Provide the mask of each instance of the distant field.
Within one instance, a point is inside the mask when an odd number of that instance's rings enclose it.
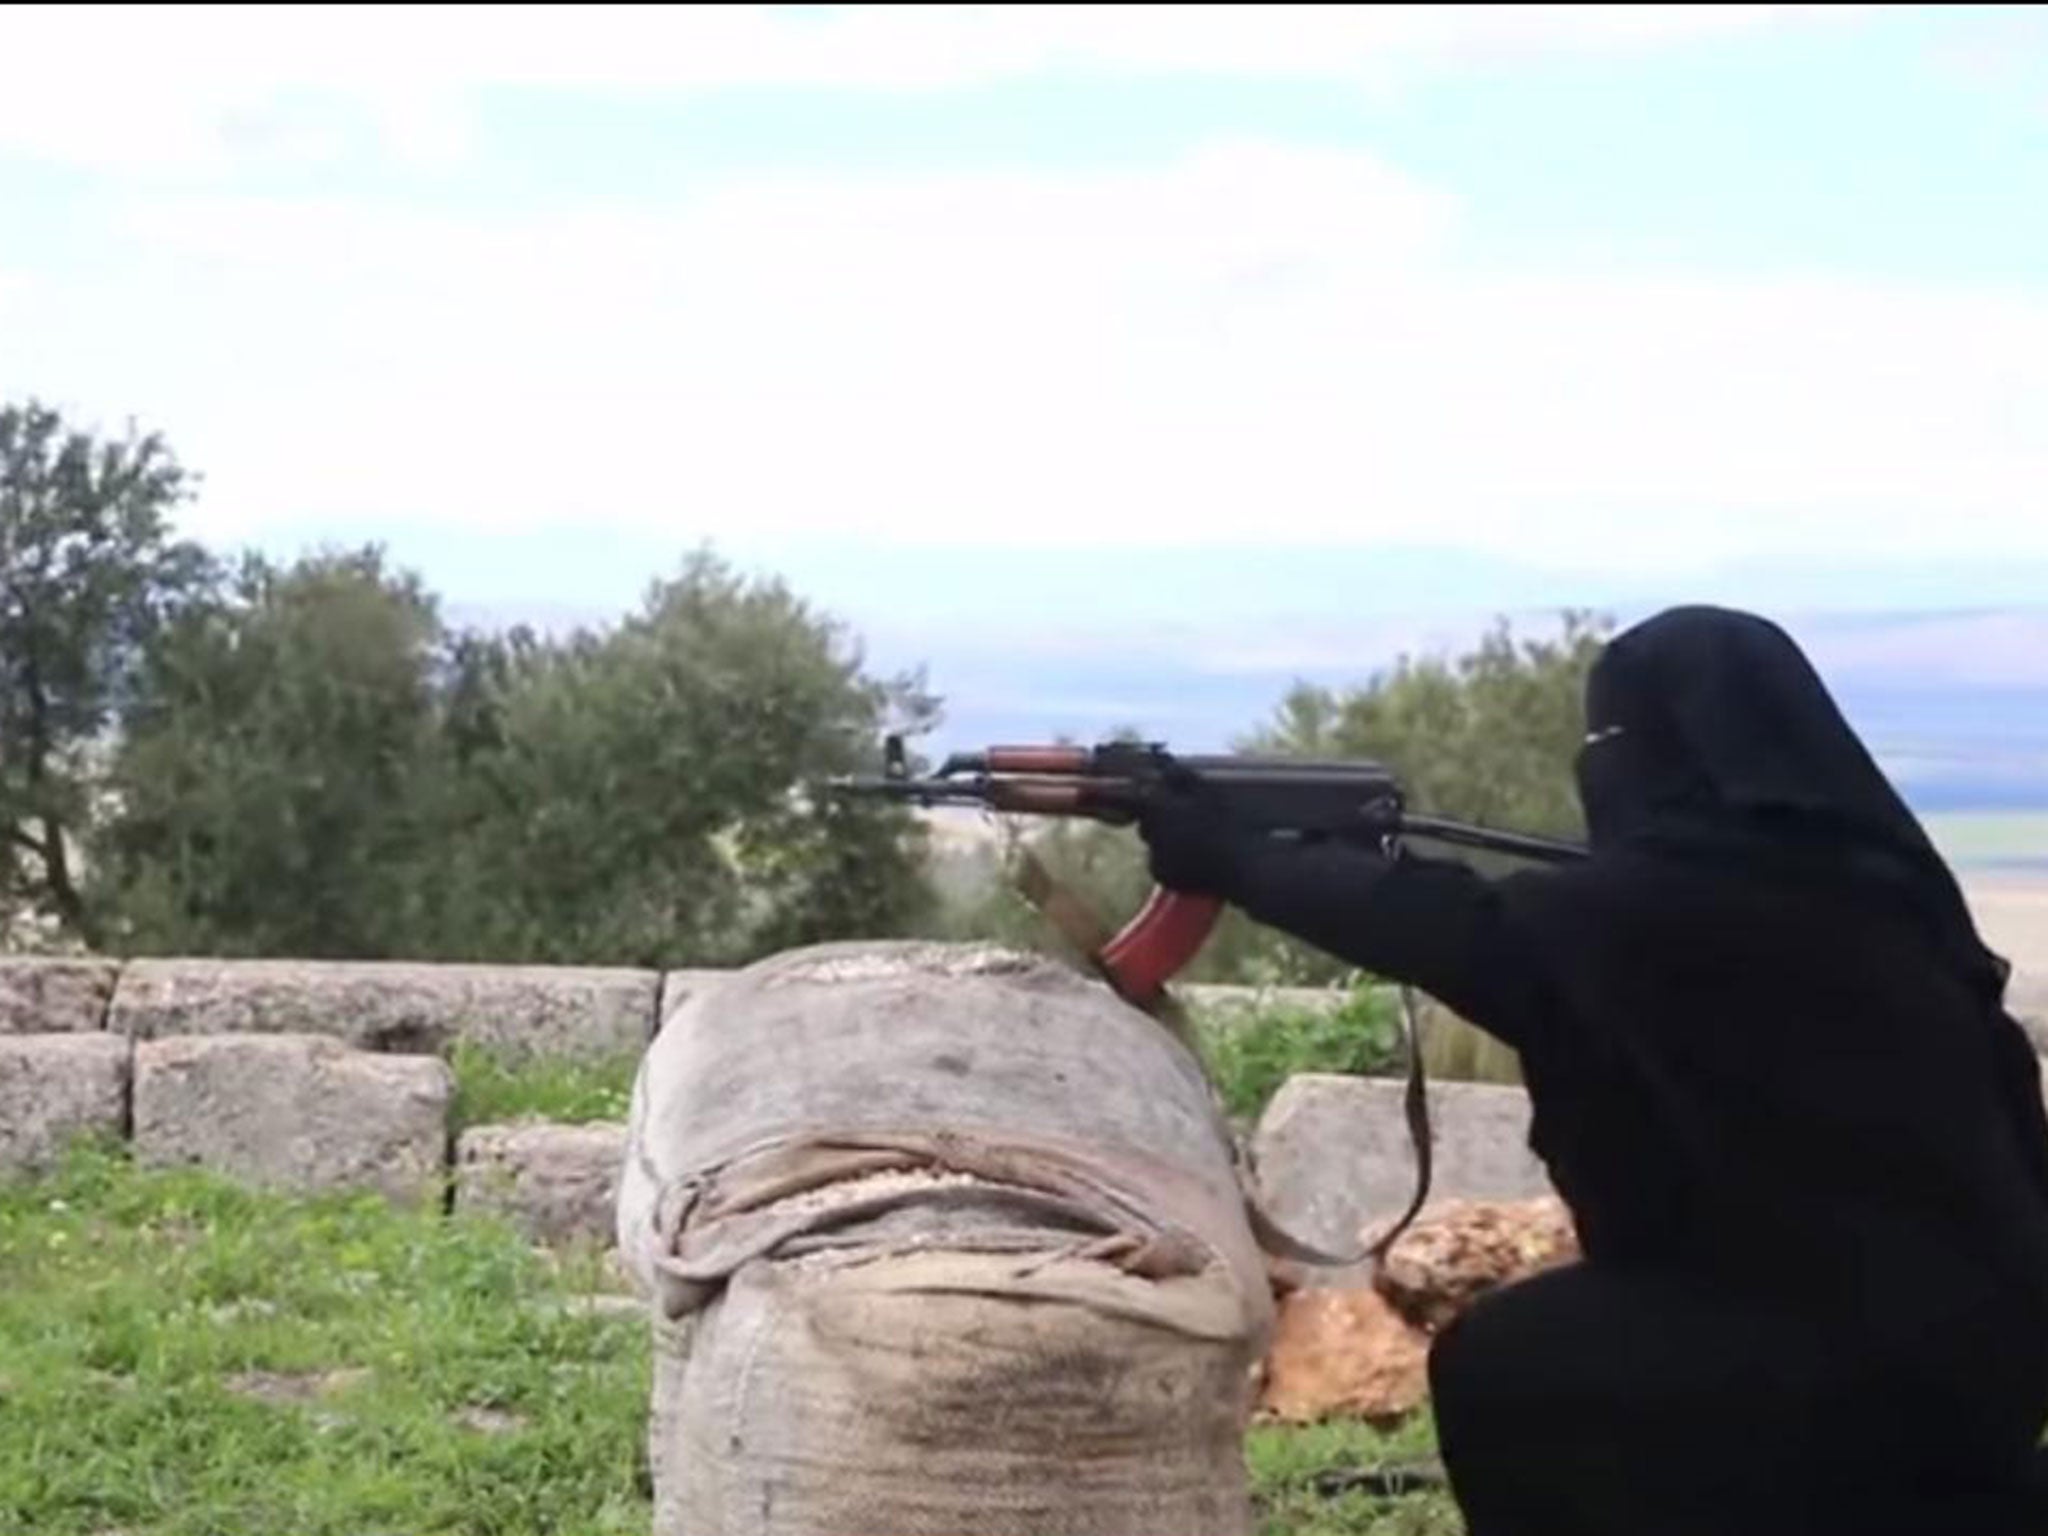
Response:
[[[1920,818],[1944,856],[1960,868],[2032,867],[2048,874],[2048,810],[1978,811],[1934,813]]]

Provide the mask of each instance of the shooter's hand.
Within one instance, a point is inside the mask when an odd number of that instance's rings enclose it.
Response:
[[[1148,848],[1150,873],[1160,886],[1172,892],[1229,897],[1246,835],[1212,795],[1196,781],[1161,789],[1146,805],[1138,818],[1138,829]]]

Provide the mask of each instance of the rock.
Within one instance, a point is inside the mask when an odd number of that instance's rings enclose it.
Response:
[[[1568,1210],[1555,1196],[1520,1202],[1452,1202],[1430,1207],[1394,1245],[1373,1281],[1377,1290],[1412,1326],[1431,1332],[1439,1330],[1488,1290],[1578,1258],[1579,1249]]]
[[[0,1036],[100,1031],[105,1024],[119,969],[112,961],[32,957],[0,957]]]
[[[709,969],[690,969],[666,972],[662,979],[658,1019],[665,1022],[674,1012],[697,996],[720,983],[729,973],[723,970]]]
[[[1282,1229],[1312,1245],[1336,1252],[1352,1247],[1368,1223],[1400,1214],[1413,1194],[1414,1165],[1403,1108],[1404,1084],[1399,1080],[1304,1073],[1290,1079],[1272,1099],[1252,1140],[1262,1206]],[[1529,1112],[1527,1094],[1518,1087],[1435,1081],[1429,1090],[1435,1164],[1431,1194],[1452,1198],[1523,1199],[1551,1192],[1542,1164],[1526,1146]]]
[[[458,1210],[490,1212],[507,1216],[532,1239],[556,1243],[579,1238],[609,1243],[613,1235],[619,1167],[625,1151],[625,1128],[622,1124],[601,1123],[581,1125],[536,1124],[480,1126],[464,1131],[456,1142],[456,1202]]]
[[[121,1135],[126,1118],[132,1051],[128,1041],[102,1033],[0,1034],[0,1174],[43,1171],[59,1160],[70,1140],[82,1134]]]
[[[139,1039],[234,1033],[285,1033],[330,1036],[363,1049],[400,1054],[437,1054],[461,1040],[522,1054],[601,1056],[642,1050],[653,1031],[659,975],[650,971],[586,968],[278,961],[147,960],[128,964],[114,998],[110,1026]]]
[[[1294,1292],[1280,1304],[1273,1341],[1267,1355],[1258,1409],[1261,1418],[1299,1424],[1334,1417],[1359,1418],[1385,1428],[1417,1409],[1427,1397],[1428,1336],[1408,1323],[1372,1289],[1307,1289]]]
[[[1578,1250],[1568,1213],[1560,1200],[1548,1197],[1522,1202],[1455,1201],[1431,1207],[1396,1244],[1369,1288],[1305,1288],[1283,1296],[1258,1406],[1265,1417],[1296,1424],[1331,1417],[1360,1418],[1384,1428],[1420,1406],[1427,1394],[1427,1355],[1431,1336],[1487,1291],[1575,1258]]]
[[[302,1035],[204,1035],[143,1042],[136,1047],[133,1136],[137,1160],[149,1166],[196,1165],[262,1186],[299,1192],[343,1188],[377,1190],[400,1204],[430,1204],[442,1191],[452,1079],[446,1064],[434,1058],[385,1056],[351,1049],[332,1038]]]

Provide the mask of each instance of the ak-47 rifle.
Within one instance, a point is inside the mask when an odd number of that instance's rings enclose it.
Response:
[[[833,789],[923,805],[971,805],[997,812],[1087,818],[1115,825],[1135,823],[1153,798],[1199,786],[1220,818],[1279,839],[1351,841],[1393,855],[1409,838],[1551,862],[1582,858],[1586,850],[1578,844],[1408,812],[1398,780],[1385,766],[1369,760],[1327,761],[1244,755],[1175,756],[1162,745],[1114,741],[1100,746],[1016,745],[951,755],[927,778],[911,774],[902,737],[889,736],[881,778],[835,780]],[[1194,1045],[1165,985],[1196,956],[1220,917],[1223,904],[1214,897],[1155,888],[1135,916],[1113,935],[1093,912],[1057,885],[1027,848],[1021,852],[1020,884],[1025,894],[1128,1002],[1145,1010]],[[1270,1255],[1326,1267],[1380,1259],[1419,1212],[1428,1194],[1432,1161],[1419,1026],[1412,998],[1404,985],[1401,992],[1408,1059],[1406,1115],[1417,1164],[1417,1188],[1407,1211],[1361,1255],[1331,1255],[1292,1239],[1249,1204],[1254,1229]]]
[[[1199,784],[1219,816],[1247,830],[1287,839],[1348,841],[1390,852],[1407,837],[1551,862],[1583,857],[1585,849],[1569,842],[1410,813],[1395,775],[1373,760],[1321,761],[1269,756],[1176,756],[1159,744],[1114,742],[1093,747],[1058,745],[1003,746],[950,756],[928,777],[912,777],[901,736],[885,741],[885,768],[881,778],[837,780],[844,792],[884,796],[921,805],[976,805],[1000,812],[1088,818],[1119,826],[1137,821],[1152,798]],[[1222,904],[1212,897],[1154,889],[1136,916],[1090,956],[1119,993],[1138,1006],[1151,1006],[1167,982],[1196,956],[1220,916]]]

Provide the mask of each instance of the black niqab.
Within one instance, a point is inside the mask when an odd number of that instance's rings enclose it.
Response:
[[[1594,842],[1631,838],[1672,851],[1714,852],[1759,863],[1796,862],[1811,871],[1887,886],[1926,922],[1949,965],[1989,1003],[2001,998],[2010,967],[1981,943],[1958,885],[1926,835],[1846,721],[1815,670],[1784,630],[1757,616],[1697,605],[1670,610],[1628,631],[1607,647],[1588,680],[1588,744],[1579,763],[1581,794]]]

